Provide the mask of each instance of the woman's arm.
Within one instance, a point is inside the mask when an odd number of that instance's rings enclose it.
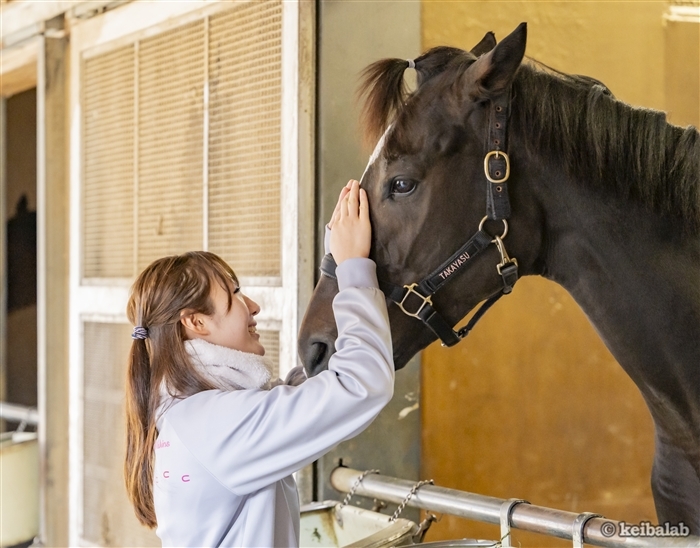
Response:
[[[220,482],[239,495],[252,492],[285,477],[312,462],[343,440],[353,437],[368,426],[393,395],[394,373],[389,323],[384,296],[378,288],[375,263],[367,258],[371,234],[366,199],[357,182],[352,182],[342,191],[331,222],[331,248],[336,256],[339,292],[334,299],[333,308],[338,329],[335,354],[331,357],[328,370],[297,386],[280,385],[269,391],[248,390],[232,392],[210,391],[194,395],[172,408],[164,419],[193,454]]]

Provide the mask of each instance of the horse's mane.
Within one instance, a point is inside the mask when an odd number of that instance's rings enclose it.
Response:
[[[667,123],[665,113],[650,109],[633,107],[615,98],[602,84],[590,78],[558,72],[536,62],[521,65],[513,84],[514,104],[511,111],[513,129],[522,133],[531,152],[562,162],[570,174],[604,190],[611,190],[622,199],[640,202],[666,215],[681,217],[685,225],[696,232],[700,227],[700,135],[694,127],[681,128]]]
[[[534,61],[522,64],[513,83],[512,129],[522,133],[531,152],[561,162],[569,173],[604,191],[611,191],[622,198],[640,202],[666,215],[677,217],[693,232],[700,230],[700,135],[694,127],[681,128],[667,123],[665,113],[649,109],[632,107],[614,98],[604,85],[591,78],[558,72]],[[366,97],[362,120],[366,142],[374,143],[394,119],[397,127],[412,117],[411,98],[404,85],[403,74],[408,64],[405,60],[387,59],[368,66],[360,92]],[[476,58],[472,54],[453,48],[434,48],[415,60],[419,87],[440,74],[454,83]]]

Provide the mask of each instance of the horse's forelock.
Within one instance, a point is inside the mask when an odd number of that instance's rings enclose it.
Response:
[[[405,100],[407,93],[403,76],[405,70],[408,66],[408,61],[399,59],[383,59],[368,66],[362,73],[362,80],[359,90],[359,95],[364,97],[364,103],[362,111],[361,122],[365,143],[368,147],[374,145],[384,132],[392,116],[398,111]]]
[[[389,123],[401,113],[409,96],[404,79],[404,72],[409,64],[405,59],[383,59],[370,65],[363,71],[361,84],[358,91],[359,96],[364,98],[361,120],[365,144],[370,149],[384,133]],[[446,71],[448,67],[454,67],[458,74],[462,72],[477,59],[474,55],[458,48],[440,46],[432,49],[415,59],[415,69],[417,73],[418,89],[436,76]]]
[[[419,87],[434,77],[442,73],[449,67],[463,64],[465,63],[470,64],[477,59],[472,53],[453,47],[440,46],[431,49],[415,60],[417,75],[417,83]]]

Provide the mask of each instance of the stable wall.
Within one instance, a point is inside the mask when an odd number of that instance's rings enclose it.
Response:
[[[350,178],[361,179],[369,153],[360,146],[359,109],[356,94],[360,74],[364,67],[382,57],[414,57],[420,53],[420,3],[403,1],[355,2],[332,0],[319,0],[318,5],[317,145],[317,182],[316,191],[317,223],[316,256],[318,263],[323,254],[323,236],[341,189]],[[414,358],[397,376],[393,399],[368,429],[356,437],[341,444],[319,459],[316,465],[316,500],[332,499],[341,500],[345,495],[334,490],[330,484],[330,472],[342,461],[344,465],[359,469],[379,469],[385,474],[410,479],[418,479],[420,464],[420,446],[421,432],[418,398],[420,378],[419,358]],[[355,497],[352,503],[372,507],[372,500]],[[402,516],[418,519],[418,512],[408,508]],[[384,513],[394,512],[391,505]]]
[[[437,484],[504,498],[524,498],[535,504],[576,512],[589,511],[634,523],[656,520],[649,482],[654,448],[652,421],[638,390],[609,353],[576,303],[563,288],[540,277],[521,279],[512,295],[499,301],[463,343],[448,350],[435,343],[422,354],[422,477],[434,479]],[[523,21],[528,22],[527,55],[564,72],[589,75],[605,83],[620,100],[636,105],[671,111],[670,120],[680,124],[697,123],[698,28],[682,27],[687,39],[670,30],[664,19],[667,2],[446,2],[422,0],[422,49],[443,44],[470,49],[491,29],[499,41]],[[427,540],[465,537],[499,539],[498,527],[445,516],[429,532]],[[571,543],[516,531],[514,546],[565,546]],[[681,73],[691,87],[666,80]],[[668,57],[687,60],[678,66],[666,68]]]

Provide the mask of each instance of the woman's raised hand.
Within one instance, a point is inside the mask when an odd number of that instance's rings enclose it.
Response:
[[[351,180],[341,191],[338,202],[328,225],[331,230],[330,243],[331,252],[337,265],[350,258],[368,257],[371,243],[371,227],[369,219],[369,211],[366,191],[359,188],[359,181]]]

